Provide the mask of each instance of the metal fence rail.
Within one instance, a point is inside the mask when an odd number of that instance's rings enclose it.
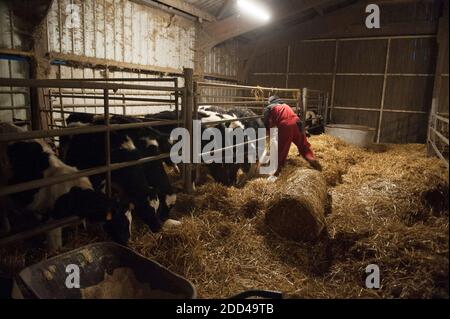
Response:
[[[163,125],[180,125],[184,123],[180,117],[180,110],[183,114],[184,105],[180,102],[186,94],[186,89],[178,86],[178,78],[134,79],[82,79],[60,80],[37,80],[0,78],[0,86],[19,88],[28,88],[32,87],[47,90],[47,94],[42,95],[47,98],[48,108],[39,111],[49,116],[49,128],[60,127],[56,129],[30,131],[0,134],[0,143],[7,143],[24,140],[37,139],[45,139],[78,134],[104,133],[106,138],[105,153],[105,165],[51,178],[45,178],[17,184],[0,187],[0,197],[42,187],[53,185],[83,177],[87,177],[99,174],[106,174],[106,187],[108,196],[111,196],[111,172],[128,167],[140,165],[150,162],[167,158],[171,154],[163,154],[127,162],[111,163],[111,156],[110,133],[116,131],[147,127],[157,127]],[[165,103],[175,107],[178,120],[161,120],[137,123],[121,124],[110,124],[111,108],[117,105],[109,103],[118,99],[124,102],[120,106],[126,109],[128,101],[137,101],[157,103]],[[66,128],[64,115],[74,113],[63,109],[71,107],[63,104],[63,98],[69,97],[77,99],[101,99],[103,104],[96,104],[95,108],[103,108],[104,125]],[[80,222],[80,218],[70,218],[59,221],[47,223],[31,229],[1,238],[0,245],[5,245],[40,234],[64,227],[76,225]],[[121,83],[111,83],[118,82],[151,82],[162,83],[157,85],[149,85]],[[168,99],[161,99],[141,97],[135,97],[141,95],[145,96],[156,95],[168,95]],[[55,125],[54,112],[61,114],[61,125]],[[52,106],[51,99],[54,95],[58,97],[61,103],[55,107]],[[126,90],[127,95],[123,94],[119,99],[114,94]],[[192,70],[186,69],[184,74],[191,74]],[[164,83],[170,83],[174,86],[165,86]]]
[[[448,114],[442,114],[436,113],[435,109],[436,108],[432,107],[430,117],[427,142],[429,151],[437,155],[441,159],[449,170],[449,137],[448,139],[449,131],[449,121]]]
[[[148,113],[152,110],[148,107],[165,107],[169,108],[174,107],[177,115],[177,119],[180,119],[180,101],[181,93],[183,89],[179,87],[179,78],[169,77],[171,78],[132,78],[70,79],[72,81],[106,83],[120,84],[137,82],[145,84],[155,82],[164,84],[157,84],[168,86],[174,89],[169,91],[142,90],[138,89],[134,90],[125,89],[120,89],[109,92],[110,114],[119,115],[126,115],[137,116],[136,112]],[[96,109],[101,106],[98,102],[104,100],[104,95],[101,90],[89,89],[63,89],[60,88],[48,90],[45,95],[47,103],[46,109],[41,111],[47,116],[50,128],[57,128],[61,126],[65,126],[65,117],[76,112],[98,113]]]

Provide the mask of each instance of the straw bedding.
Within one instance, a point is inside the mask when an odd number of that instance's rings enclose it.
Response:
[[[309,165],[292,150],[289,162],[277,182],[271,183],[264,179],[254,179],[242,188],[228,188],[212,183],[199,187],[194,195],[180,195],[176,210],[183,223],[179,228],[165,230],[158,234],[147,233],[143,226],[137,228],[130,246],[138,252],[155,260],[192,281],[203,298],[222,298],[250,289],[268,289],[284,291],[286,297],[301,298],[448,298],[448,172],[438,159],[428,158],[424,145],[388,145],[385,150],[367,151],[352,147],[332,137],[322,135],[309,140],[324,167],[322,174],[326,181],[332,198],[332,213],[326,216],[327,234],[313,243],[294,242],[278,236],[265,222],[265,212],[277,195],[277,190],[287,187],[288,177]],[[17,270],[37,258],[38,249],[25,250],[31,258],[24,258],[24,250],[12,249],[0,251],[2,269]],[[377,290],[365,289],[365,267],[370,264],[378,264],[381,272],[381,288]],[[72,242],[70,248],[102,238],[81,232]]]

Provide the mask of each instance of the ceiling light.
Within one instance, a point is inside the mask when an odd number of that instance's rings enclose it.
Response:
[[[239,0],[237,1],[238,9],[239,7],[241,13],[257,18],[265,22],[269,21],[271,17],[269,11],[265,8],[258,4],[253,1],[247,0]]]

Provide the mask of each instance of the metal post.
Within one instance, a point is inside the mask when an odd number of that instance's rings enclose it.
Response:
[[[323,114],[322,109],[323,111],[323,94],[321,91],[319,94],[318,92],[317,103],[317,116],[322,116]]]
[[[289,88],[289,75],[290,69],[291,51],[291,45],[288,45],[287,50],[287,63],[286,67],[285,84],[285,88]]]
[[[122,104],[123,111],[123,115],[126,115],[127,111],[126,113],[126,100],[124,92],[122,95],[122,100],[123,106]]]
[[[49,99],[48,97],[49,105],[50,114],[49,118],[50,117],[51,128],[53,129],[55,128],[55,124],[53,112],[54,112],[53,108],[53,104],[51,96]]]
[[[298,89],[297,94],[297,102],[296,109],[297,115],[301,115],[300,113],[303,107],[302,94],[302,90],[300,89]]]
[[[193,69],[185,68],[183,74],[184,72],[185,90],[184,106],[185,118],[185,128],[188,130],[190,138],[190,159],[191,163],[184,163],[185,169],[184,184],[185,190],[188,194],[193,192],[192,174],[193,168],[192,162],[193,158],[192,148],[193,136],[193,111],[194,105],[193,82]]]
[[[107,173],[106,184],[106,192],[109,198],[110,196],[111,198],[111,154],[110,125],[110,121],[109,112],[110,114],[109,105],[109,91],[108,89],[104,89],[104,116],[106,128],[105,137],[105,142],[106,165],[108,169]]]
[[[193,91],[193,107],[194,105],[193,114],[193,119],[198,120],[198,104],[199,106],[198,99],[198,93],[199,91],[197,82],[194,82]],[[200,168],[201,168],[200,164],[195,164],[195,175],[194,184],[195,182],[196,184],[200,177]]]
[[[332,121],[333,111],[333,109],[335,105],[335,98],[336,82],[337,66],[338,62],[339,44],[339,40],[336,40],[335,47],[334,65],[333,72],[332,86],[331,99],[331,103],[329,112],[330,122]]]
[[[179,120],[180,120],[179,103],[179,94],[178,90],[177,90],[174,92],[175,104],[176,119]],[[174,87],[177,89],[178,89],[178,78],[175,78],[174,81]]]
[[[198,107],[199,103],[198,102],[198,84],[196,81],[193,86],[193,107],[194,105],[193,112],[193,119],[198,119]]]
[[[391,38],[389,38],[387,44],[385,63],[384,77],[383,80],[382,96],[380,109],[379,112],[379,116],[377,132],[377,143],[380,143],[383,117],[383,112],[385,104],[385,101],[387,82],[389,64],[390,52],[391,42]]]
[[[308,90],[307,88],[303,88],[303,91],[302,95],[303,101],[302,116],[305,117],[306,117],[306,113],[308,108]]]

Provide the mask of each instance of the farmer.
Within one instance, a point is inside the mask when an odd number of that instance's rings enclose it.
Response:
[[[320,164],[316,159],[305,134],[302,128],[302,124],[300,119],[289,106],[282,101],[277,95],[269,97],[269,104],[266,108],[264,114],[264,123],[268,131],[272,127],[278,127],[278,172],[285,165],[292,141],[297,147],[300,155],[306,159],[313,168],[320,171],[322,168]]]

